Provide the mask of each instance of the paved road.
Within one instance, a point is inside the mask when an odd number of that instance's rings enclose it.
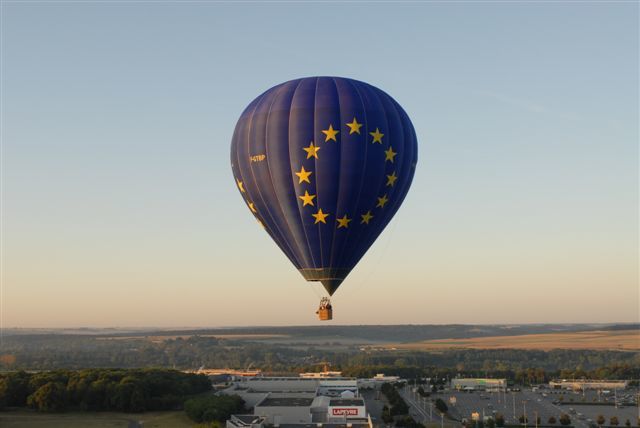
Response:
[[[406,386],[399,390],[402,397],[409,406],[413,416],[416,421],[422,423],[434,423],[441,424],[442,422],[439,411],[432,404],[429,398],[422,398],[419,394],[412,391],[412,387]],[[449,424],[452,422],[444,418],[444,424]]]
[[[365,400],[365,404],[367,411],[371,417],[373,422],[375,426],[384,426],[384,423],[382,421],[382,409],[386,402],[383,394],[376,390],[364,390],[360,392],[363,399]]]

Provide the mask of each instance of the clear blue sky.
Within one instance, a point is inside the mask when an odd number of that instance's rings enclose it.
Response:
[[[397,216],[334,297],[337,323],[489,323],[637,321],[639,317],[638,262],[638,2],[339,3],[77,2],[2,2],[2,30],[3,326],[195,326],[315,323],[316,291],[298,273],[254,221],[235,188],[229,165],[229,143],[238,115],[252,99],[275,84],[300,76],[329,75],[352,77],[380,87],[402,104],[412,119],[419,137],[420,158],[412,189]]]

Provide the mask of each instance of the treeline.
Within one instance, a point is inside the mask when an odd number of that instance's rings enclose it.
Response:
[[[57,412],[71,410],[140,412],[151,410],[168,410],[181,408],[185,399],[190,396],[211,390],[210,380],[204,375],[189,374],[167,369],[88,369],[79,371],[61,370],[33,373],[23,371],[0,374],[0,408],[9,407],[28,407],[36,410]]]
[[[589,372],[602,367],[629,366],[640,367],[640,354],[632,352],[618,351],[574,350],[563,350],[559,349],[550,351],[507,349],[498,350],[449,350],[435,353],[415,351],[393,351],[361,352],[350,357],[347,365],[371,367],[376,366],[411,367],[424,367],[445,368],[459,372],[483,374],[487,372],[514,372],[526,370],[533,367],[542,369],[546,372],[558,372],[562,369]],[[596,375],[608,376],[610,374],[602,372]]]
[[[457,365],[453,367],[422,366],[416,365],[412,366],[382,365],[356,365],[343,368],[343,374],[347,376],[367,378],[373,376],[377,373],[383,373],[390,375],[399,376],[406,379],[431,378],[436,385],[442,384],[447,380],[458,376],[467,377],[483,377],[504,378],[516,384],[529,385],[544,383],[557,378],[572,379],[588,378],[593,379],[632,379],[635,384],[640,377],[640,365],[625,363],[623,364],[611,364],[589,370],[578,368],[555,370],[546,370],[542,368],[531,368],[511,370],[503,369],[468,370]]]
[[[192,329],[164,331],[127,331],[91,329],[84,329],[86,335],[98,336],[107,334],[111,337],[138,337],[143,338],[147,336],[190,336],[194,335],[209,336],[223,336],[231,333],[241,335],[280,335],[298,339],[302,338],[317,343],[317,339],[330,337],[352,341],[361,339],[376,342],[392,341],[397,342],[415,342],[433,339],[481,337],[486,336],[510,336],[514,335],[588,331],[597,330],[640,330],[640,323],[599,325],[585,324],[580,325],[554,324],[492,325],[468,325],[460,324],[438,325],[358,325],[354,326],[338,325],[324,326],[236,327],[231,330],[227,328],[217,329]],[[42,333],[37,330],[21,329],[5,329],[5,338],[30,335],[35,336]],[[54,334],[58,336],[65,335],[65,330],[46,331],[47,335]]]
[[[241,414],[246,412],[244,399],[236,395],[209,395],[202,397],[198,397],[187,400],[184,405],[185,412],[190,419],[196,422],[215,422],[213,421],[223,422],[230,418],[231,414]]]
[[[188,338],[177,337],[161,341],[157,341],[144,337],[113,340],[108,338],[91,336],[53,335],[32,335],[5,338],[0,359],[0,369],[11,370],[41,370],[99,368],[106,367],[129,368],[152,367],[173,367],[181,369],[193,369],[201,366],[212,367],[228,367],[243,368],[252,363],[266,370],[283,371],[295,366],[304,364],[308,352],[268,344],[216,339],[217,338],[193,336]]]
[[[399,393],[394,385],[389,383],[384,383],[381,387],[381,391],[386,397],[390,405],[389,411],[388,415],[391,417],[399,415],[403,415],[408,414],[409,409],[406,403]],[[383,410],[383,420],[385,416],[385,412]],[[386,419],[385,422],[388,423]]]
[[[539,351],[506,349],[496,350],[451,350],[435,353],[419,351],[362,350],[357,346],[347,348],[330,344],[303,347],[298,343],[287,346],[283,344],[218,339],[211,337],[170,338],[163,341],[153,341],[143,336],[113,340],[97,336],[48,335],[6,336],[0,358],[0,369],[19,370],[81,369],[95,367],[120,367],[124,368],[155,367],[197,368],[201,366],[243,368],[250,366],[271,372],[287,372],[317,370],[319,361],[329,361],[334,369],[340,369],[358,376],[371,376],[381,372],[408,377],[419,372],[425,375],[440,372],[446,377],[460,373],[477,376],[501,376],[523,384],[545,381],[552,377],[582,377],[639,379],[640,375],[640,354],[620,351],[566,350]]]

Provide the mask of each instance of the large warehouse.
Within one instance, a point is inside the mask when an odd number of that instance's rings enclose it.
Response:
[[[507,383],[506,379],[480,378],[456,378],[451,380],[451,388],[458,390],[472,390],[495,391],[506,391]]]
[[[364,400],[359,396],[356,379],[348,378],[326,378],[262,377],[241,380],[222,393],[238,395],[244,399],[247,407],[253,407],[253,415],[235,415],[227,421],[227,428],[259,428],[265,425],[284,427],[324,426],[328,427],[349,425],[355,428],[371,427],[371,421],[367,412]]]
[[[628,385],[628,381],[622,380],[592,380],[588,379],[578,380],[571,380],[564,379],[551,381],[549,383],[550,388],[557,389],[584,390],[622,390],[626,389]]]

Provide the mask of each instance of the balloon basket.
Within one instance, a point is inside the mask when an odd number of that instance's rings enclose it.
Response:
[[[326,297],[321,300],[319,308],[316,312],[316,313],[321,321],[325,321],[332,320],[333,313],[332,306],[328,298],[327,299]]]
[[[319,319],[322,321],[332,320],[332,309],[319,309],[317,312]]]

